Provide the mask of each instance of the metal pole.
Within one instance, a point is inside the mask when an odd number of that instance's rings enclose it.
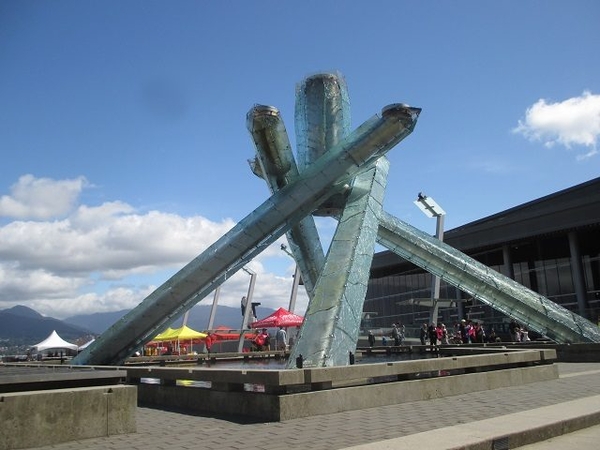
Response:
[[[244,267],[243,269],[246,273],[250,274],[251,277],[248,289],[246,306],[242,323],[240,331],[240,336],[238,344],[238,352],[241,353],[243,349],[244,341],[244,331],[247,326],[248,320],[252,305],[252,299],[256,278],[256,273]]]
[[[213,301],[209,318],[207,330],[211,330],[213,329],[214,321],[216,315],[216,311],[218,303],[220,292],[220,286],[219,286],[215,289]]]
[[[578,314],[586,318],[593,319],[587,307],[586,290],[585,284],[584,271],[580,252],[578,234],[574,231],[570,231],[568,234],[568,239],[570,251],[571,267],[571,272],[575,289],[578,308]]]
[[[438,314],[438,302],[440,295],[440,288],[441,280],[439,276],[434,276],[433,280],[431,297],[432,299],[432,305],[430,319],[430,323],[437,324]],[[436,238],[443,242],[443,237],[444,233],[443,229],[444,225],[444,215],[442,214],[440,215],[436,215]]]
[[[297,294],[299,283],[299,281],[301,276],[300,272],[299,267],[297,264],[296,266],[293,278],[294,278],[290,297],[289,306],[288,310],[293,313],[295,308]]]
[[[185,312],[182,323],[182,327],[184,327],[186,326],[188,321],[189,315],[190,310],[189,310]]]
[[[440,241],[443,241],[443,233],[445,211],[431,198],[421,192],[419,192],[417,199],[414,203],[427,217],[436,218],[436,233],[435,237]],[[439,276],[435,276],[432,272],[431,301],[431,307],[429,321],[430,324],[436,324],[438,320],[438,305],[440,293],[440,284],[441,280]]]

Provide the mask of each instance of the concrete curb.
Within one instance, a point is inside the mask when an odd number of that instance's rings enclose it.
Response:
[[[346,448],[345,450],[389,450],[401,448],[435,448],[439,450],[507,450],[545,440],[595,425],[600,424],[600,395],[576,400],[479,421],[451,426],[391,439]]]

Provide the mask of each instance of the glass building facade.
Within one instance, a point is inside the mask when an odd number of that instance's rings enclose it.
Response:
[[[471,257],[568,309],[596,323],[600,314],[600,178],[582,184],[446,232],[444,241]],[[389,328],[393,322],[402,322],[410,336],[416,337],[417,329],[429,320],[433,279],[432,275],[388,251],[375,254],[368,289],[363,310],[363,329]],[[454,287],[441,282],[438,321],[452,327],[463,318],[481,322],[488,333],[492,328],[502,337],[507,335],[510,318],[475,300]]]

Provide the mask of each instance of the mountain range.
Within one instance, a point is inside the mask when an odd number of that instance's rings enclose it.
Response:
[[[92,337],[102,333],[126,314],[129,310],[73,316],[62,320],[44,316],[32,309],[22,305],[18,305],[8,309],[0,310],[0,341],[8,346],[33,345],[45,339],[54,329],[64,339],[71,342],[85,341]],[[240,327],[242,318],[240,309],[226,306],[218,306],[213,326],[215,328],[222,325],[234,329]],[[187,322],[187,326],[199,331],[207,328],[210,315],[211,305],[197,305],[190,309]],[[257,311],[259,318],[263,318],[275,311],[272,309],[259,307]],[[169,325],[173,327],[181,327],[183,318],[178,318]]]
[[[58,334],[66,340],[71,342],[77,339],[94,333],[86,328],[50,317],[46,317],[32,309],[24,306],[19,305],[14,307],[0,311],[0,339],[9,346],[26,345],[33,345],[49,336],[52,331],[56,330]]]

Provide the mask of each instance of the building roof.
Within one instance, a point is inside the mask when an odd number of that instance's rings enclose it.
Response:
[[[549,195],[444,232],[444,241],[450,245],[466,253],[488,247],[531,239],[535,237],[560,233],[567,231],[594,228],[600,228],[600,177],[589,181],[557,192]],[[381,269],[388,266],[401,264],[406,261],[388,250],[376,254],[373,261],[372,270]]]

